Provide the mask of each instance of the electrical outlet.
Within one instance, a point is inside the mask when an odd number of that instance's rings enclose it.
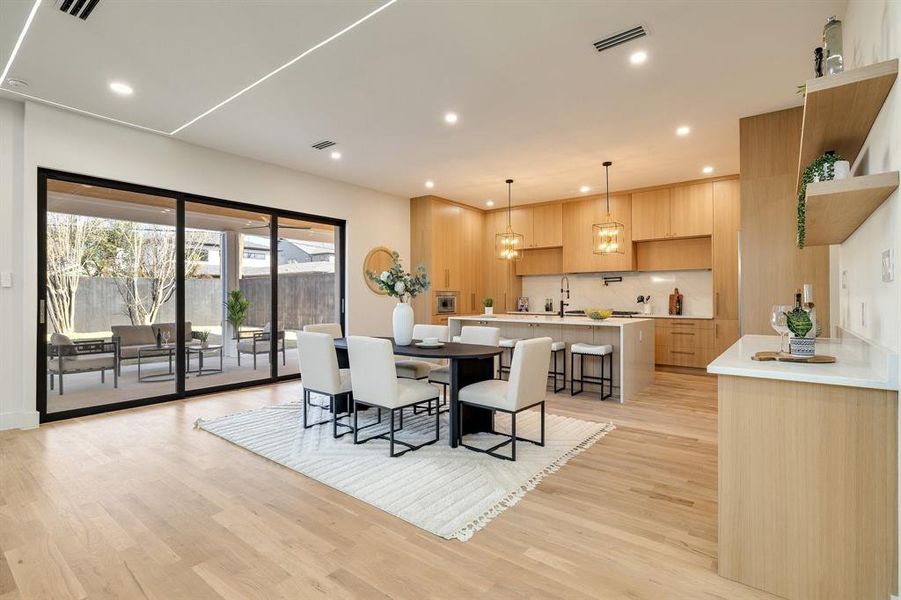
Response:
[[[843,270],[841,273],[841,288],[843,289],[847,289],[847,270]]]
[[[882,282],[890,282],[894,280],[894,254],[893,249],[887,249],[882,251],[881,258],[882,256]]]

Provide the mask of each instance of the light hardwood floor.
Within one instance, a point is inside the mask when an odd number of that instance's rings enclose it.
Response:
[[[617,429],[565,466],[466,543],[442,540],[398,519],[192,427],[194,420],[299,398],[299,384],[283,384],[50,424],[37,430],[0,432],[0,600],[27,598],[243,598],[721,598],[775,598],[716,575],[716,379],[702,375],[658,371],[656,385],[628,404],[602,403],[593,396],[554,396],[549,411],[586,419],[615,421]]]

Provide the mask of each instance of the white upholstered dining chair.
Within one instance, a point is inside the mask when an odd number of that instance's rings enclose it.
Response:
[[[343,336],[341,325],[337,323],[322,323],[318,324],[309,324],[303,326],[303,332],[325,333],[329,334],[334,339],[342,338]]]
[[[459,342],[462,343],[498,347],[500,338],[500,329],[495,327],[473,326],[462,326]],[[449,367],[443,366],[432,370],[429,374],[429,382],[439,384],[443,386],[445,399],[449,380]]]
[[[461,426],[459,430],[462,431],[462,414],[466,405],[489,409],[511,414],[511,431],[509,435],[495,431],[493,432],[508,438],[504,441],[486,449],[470,446],[463,443],[462,434],[459,439],[460,445],[474,451],[486,453],[494,457],[512,461],[516,461],[516,441],[526,441],[543,447],[545,442],[545,404],[547,367],[550,357],[552,341],[549,337],[522,340],[514,348],[509,380],[505,381],[497,379],[482,381],[463,387],[459,392]],[[540,441],[517,436],[517,414],[536,406],[540,406]],[[512,445],[510,456],[505,456],[494,451],[508,444]]]
[[[347,343],[351,373],[354,383],[353,403],[352,407],[353,415],[354,443],[361,444],[376,439],[389,439],[389,456],[395,457],[438,441],[440,429],[440,418],[435,407],[435,431],[434,438],[420,444],[414,444],[395,439],[395,433],[403,429],[403,409],[420,405],[427,405],[430,409],[433,402],[437,404],[439,391],[427,382],[398,378],[392,351],[393,347],[389,340],[358,336],[348,336]],[[391,412],[388,431],[359,440],[359,431],[364,428],[358,426],[358,408],[361,404],[369,407],[384,408]],[[394,453],[395,443],[407,447],[402,452]],[[400,412],[399,428],[395,428],[395,415]]]
[[[352,403],[352,385],[350,369],[339,369],[333,337],[329,333],[305,332],[298,333],[298,351],[303,391],[303,425],[305,429],[331,422],[333,437],[338,438],[350,432],[346,431],[339,436],[337,430],[339,425],[350,430],[350,426],[339,421],[349,416]],[[308,423],[308,409],[311,405],[331,412],[331,417],[314,423]],[[312,392],[328,396],[329,402],[327,406],[312,405],[311,398]],[[338,398],[346,403],[346,410],[339,416],[337,402]]]
[[[444,362],[435,360],[423,359],[415,359],[397,358],[396,362],[397,376],[401,378],[420,380],[428,378],[431,371],[442,366]],[[449,341],[449,327],[440,325],[416,324],[413,329],[413,340],[421,340],[432,337],[436,338],[441,342],[445,342]]]

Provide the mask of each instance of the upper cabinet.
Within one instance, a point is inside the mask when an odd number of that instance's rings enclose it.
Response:
[[[632,194],[632,222],[633,226],[632,237],[633,241],[640,241],[664,239],[669,237],[670,227],[671,187]]]
[[[593,224],[605,222],[606,214],[605,200],[600,197],[564,203],[562,211],[563,225],[563,271],[567,273],[630,271],[634,270],[634,255],[631,235],[632,221],[631,200],[629,194],[619,194],[610,196],[610,208],[613,218],[625,226],[624,254],[599,255],[593,252]]]
[[[523,249],[562,247],[562,207],[559,203],[551,204],[532,207],[524,207],[516,208],[511,211],[510,220],[513,230],[523,236]],[[502,215],[503,227],[506,227],[507,212],[503,210],[493,214]]]
[[[632,205],[633,241],[640,241],[707,236],[711,235],[713,230],[713,185],[710,181],[701,183],[634,193],[632,197]]]

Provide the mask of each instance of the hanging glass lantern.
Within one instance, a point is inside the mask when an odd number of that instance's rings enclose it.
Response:
[[[505,181],[508,186],[508,203],[507,226],[505,232],[496,234],[496,258],[510,261],[521,260],[522,256],[524,239],[522,234],[515,233],[512,228],[511,222],[512,206],[512,178]]]
[[[606,174],[606,214],[603,223],[592,224],[592,249],[594,254],[625,254],[625,231],[624,224],[615,221],[610,211],[609,184],[609,168],[612,164],[611,160],[603,163]]]

